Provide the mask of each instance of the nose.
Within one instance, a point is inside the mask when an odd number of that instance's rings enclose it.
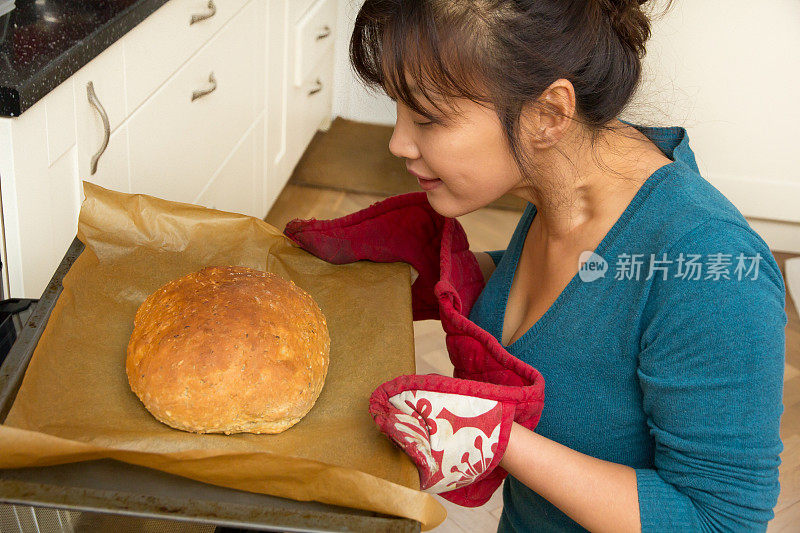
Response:
[[[398,158],[405,158],[410,160],[414,160],[420,158],[420,153],[412,134],[411,128],[410,119],[402,114],[398,105],[398,110],[396,124],[389,142],[389,151]]]

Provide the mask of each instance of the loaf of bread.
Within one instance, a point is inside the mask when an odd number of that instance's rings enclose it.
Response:
[[[127,348],[126,371],[131,389],[155,418],[174,428],[197,433],[279,433],[294,425],[311,410],[322,390],[328,369],[330,341],[325,316],[311,296],[293,283],[275,274],[239,266],[214,266],[195,272],[169,282],[145,299],[135,315],[133,332]]]

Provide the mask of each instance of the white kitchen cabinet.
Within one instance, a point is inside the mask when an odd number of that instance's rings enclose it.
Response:
[[[84,174],[78,174],[84,179],[108,189],[127,193],[131,192],[128,149],[129,145],[128,130],[128,125],[126,124],[111,132],[107,147],[98,161],[96,173],[91,176],[88,171]],[[78,148],[78,168],[85,166],[88,170],[93,153],[82,153]]]
[[[83,179],[122,192],[147,194],[263,218],[268,212],[318,127],[326,128],[331,120],[336,0],[216,0],[210,10],[208,0],[170,0],[17,118],[0,118],[0,187],[5,255],[3,260],[4,296],[38,298],[76,233]],[[192,100],[192,92],[205,90],[208,94]],[[200,15],[201,20],[189,25],[192,15]],[[92,160],[98,153],[96,169],[92,173]],[[296,57],[298,48],[303,48],[303,57]],[[90,82],[95,96],[88,95]]]
[[[123,47],[121,41],[117,41],[72,76],[69,81],[72,87],[76,117],[75,129],[77,137],[78,175],[102,186],[124,192],[130,192],[130,186],[127,167],[128,151],[127,133],[120,130],[127,117],[125,102],[125,82],[124,71],[118,66],[124,64]],[[104,150],[105,130],[103,114],[106,115],[111,136]],[[91,163],[94,156],[103,150],[97,162],[96,174],[91,174]],[[89,86],[90,82],[96,98],[94,105],[89,97]],[[19,118],[14,120],[24,120],[24,112]],[[49,100],[49,93],[43,100]]]
[[[333,92],[334,58],[333,45],[335,41],[336,21],[336,0],[316,0],[301,14],[299,19],[289,23],[288,40],[292,58],[289,64],[289,84],[286,102],[290,126],[287,130],[286,154],[284,163],[289,170],[294,168],[317,129],[328,129],[330,118],[330,104]],[[304,72],[300,84],[296,83],[299,72]],[[290,176],[290,172],[280,184],[281,189]],[[296,55],[302,51],[304,59],[298,60]]]
[[[134,28],[120,40],[124,48],[125,61],[124,70],[128,79],[127,92],[127,114],[131,114],[140,105],[174,72],[213,36],[232,16],[240,11],[246,0],[218,0],[209,7],[207,1],[199,0],[171,0],[158,10],[158,16],[152,16]],[[164,46],[166,35],[169,39],[169,46]]]
[[[289,164],[292,168],[297,164],[305,149],[322,123],[329,119],[329,111],[328,104],[332,96],[334,65],[332,50],[320,58],[320,62],[312,69],[299,87],[294,85],[290,88],[289,101],[290,118],[294,121],[294,126],[289,130],[288,153]]]
[[[289,123],[288,95],[289,45],[288,35],[289,23],[289,3],[285,0],[269,0],[266,24],[267,30],[267,73],[266,77],[267,91],[266,148],[266,168],[268,176],[266,191],[267,204],[271,206],[277,198],[289,177],[291,170],[288,165],[287,150]]]
[[[3,262],[5,287],[9,289],[6,296],[38,298],[75,235],[79,205],[79,187],[75,178],[76,152],[74,144],[50,164],[48,154],[48,133],[46,117],[47,102],[41,100],[24,112],[25,121],[0,125],[0,173],[6,255]],[[56,90],[70,90],[71,82],[67,85]]]
[[[194,203],[214,209],[225,211],[236,211],[251,215],[260,211],[260,204],[256,191],[258,175],[256,165],[257,152],[256,141],[258,134],[258,128],[254,127],[249,130],[234,149],[230,156],[216,173]]]
[[[74,102],[77,161],[77,175],[106,188],[126,193],[130,193],[129,167],[128,163],[129,151],[128,127],[126,121],[125,94],[125,82],[123,74],[117,66],[123,62],[123,47],[118,41],[72,76],[70,80]],[[105,144],[105,127],[102,113],[106,115],[110,134]],[[102,153],[97,160],[95,173],[92,174],[92,160],[97,153]],[[89,83],[94,95],[94,105],[90,99]],[[44,99],[49,100],[50,94]],[[24,113],[20,119],[24,119]]]
[[[317,0],[294,26],[294,82],[296,86],[301,86],[307,78],[313,74],[313,69],[320,63],[322,56],[332,51],[334,43],[333,39],[335,23],[337,18],[337,3],[332,0]]]
[[[251,2],[241,11],[137,111],[129,118],[131,188],[133,192],[146,194],[181,202],[194,203],[203,189],[256,117],[255,73],[252,68],[253,42],[256,38],[255,2]],[[207,93],[192,100],[193,93]]]
[[[289,5],[289,12],[288,14],[290,23],[296,23],[301,16],[308,12],[309,8],[318,0],[290,0]]]

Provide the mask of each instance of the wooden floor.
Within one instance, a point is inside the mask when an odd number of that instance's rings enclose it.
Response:
[[[781,494],[775,509],[776,517],[770,524],[768,532],[800,532],[800,317],[787,294],[787,314],[789,318],[786,341],[787,348],[784,384],[784,412],[781,422],[781,435],[784,445],[780,470]],[[384,198],[369,195],[289,185],[283,191],[265,220],[280,230],[293,218],[309,218],[326,219],[339,217],[367,207]],[[484,208],[459,218],[467,234],[471,249],[476,251],[502,249],[506,247],[521,214],[517,211]],[[502,490],[498,490],[490,501],[482,507],[469,509],[457,506],[437,497],[448,510],[448,519],[433,532],[440,533],[487,533],[496,531],[502,505]],[[430,320],[414,323],[417,372],[451,375],[452,369],[446,350],[443,331],[439,322]],[[788,254],[774,253],[782,269]]]

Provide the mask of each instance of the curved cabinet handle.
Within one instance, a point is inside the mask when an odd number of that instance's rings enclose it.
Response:
[[[199,14],[193,14],[190,21],[190,25],[203,20],[210,18],[216,14],[216,7],[213,0],[209,0],[208,7],[209,11],[205,13]]]
[[[92,81],[87,82],[87,93],[89,102],[97,111],[102,119],[104,130],[104,137],[102,145],[98,151],[98,152],[93,155],[91,161],[91,175],[95,174],[97,169],[97,165],[100,157],[107,148],[110,137],[110,126],[107,114],[96,95]]]
[[[217,89],[217,82],[212,71],[209,76],[209,82],[211,83],[211,87],[209,89],[205,89],[196,91],[193,91],[191,100],[193,101],[210,93]]]
[[[325,38],[329,36],[331,34],[331,30],[329,26],[325,25],[323,28],[323,33],[321,33],[316,36],[316,40],[320,40]]]
[[[319,77],[315,81],[316,87],[309,91],[308,94],[310,96],[317,93],[321,91],[323,87],[323,85]]]

